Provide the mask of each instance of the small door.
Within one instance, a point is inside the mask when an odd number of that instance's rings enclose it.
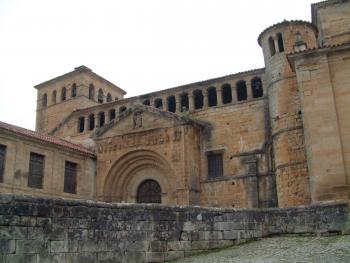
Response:
[[[139,186],[137,194],[137,203],[161,203],[161,188],[159,184],[156,181],[152,180],[146,180]]]

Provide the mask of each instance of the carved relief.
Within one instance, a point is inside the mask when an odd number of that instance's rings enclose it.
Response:
[[[142,112],[140,111],[136,111],[138,112],[134,112],[133,119],[133,128],[136,129],[141,128],[142,126]]]

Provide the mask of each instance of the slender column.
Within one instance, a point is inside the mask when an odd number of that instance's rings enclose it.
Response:
[[[252,91],[251,82],[252,81],[248,80],[249,81],[245,80],[246,82],[247,92],[247,100],[252,99]]]
[[[275,49],[276,53],[277,53],[281,52],[279,50],[278,42],[277,38],[273,38],[274,42]]]
[[[203,93],[203,109],[207,109],[208,107],[208,96],[207,91],[206,89],[202,91]]]
[[[164,97],[163,100],[163,109],[166,111],[168,111],[168,101],[167,97]]]
[[[193,92],[189,92],[188,94],[189,104],[189,111],[193,111],[194,109],[194,97],[192,93]]]
[[[176,113],[180,113],[181,111],[181,98],[179,94],[177,94],[175,95],[176,105]]]
[[[238,101],[237,96],[236,86],[232,86],[231,88],[232,96],[232,103],[236,103]]]
[[[217,106],[221,106],[223,104],[222,99],[222,90],[219,86],[216,90],[217,100]]]
[[[89,131],[89,116],[84,116],[84,123],[85,121],[84,126],[84,132],[85,132]]]

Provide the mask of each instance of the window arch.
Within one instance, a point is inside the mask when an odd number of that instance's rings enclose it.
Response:
[[[226,104],[232,102],[232,89],[230,84],[224,84],[222,87],[222,100],[223,104]]]
[[[99,124],[98,122],[99,126],[99,127],[103,127],[105,123],[105,113],[103,112],[99,112],[98,116]]]
[[[48,94],[44,93],[42,99],[42,105],[43,107],[47,107],[47,95]]]
[[[106,99],[107,102],[111,102],[112,101],[112,97],[110,93],[108,93]]]
[[[65,101],[66,99],[66,89],[64,86],[61,91],[61,101]]]
[[[116,116],[116,112],[115,109],[111,109],[109,112],[109,121],[110,121],[114,120]]]
[[[194,92],[193,90],[194,102],[194,107],[195,109],[199,109],[203,108],[203,97],[204,99],[203,95],[202,90],[195,90]]]
[[[119,108],[119,114],[125,111],[126,111],[127,108],[124,106],[123,106]]]
[[[217,97],[216,88],[214,87],[210,87],[210,89],[209,87],[207,91],[208,93],[208,105],[209,107],[216,106],[217,104]]]
[[[271,37],[269,37],[268,42],[270,52],[270,56],[271,56],[275,55],[276,51],[275,48],[274,39]]]
[[[239,81],[238,81],[236,85],[237,95],[237,99],[238,101],[242,101],[247,99],[247,91],[246,82],[243,80]]]
[[[76,97],[77,95],[77,87],[76,83],[73,83],[71,93],[71,97]]]
[[[284,52],[284,45],[282,33],[278,33],[277,36],[277,40],[278,44],[279,52]]]
[[[57,92],[55,89],[52,93],[52,103],[55,104],[56,102]]]
[[[90,114],[88,117],[89,121],[89,130],[93,130],[95,127],[95,118],[94,114]]]
[[[161,195],[162,193],[160,185],[154,180],[147,180],[140,184],[138,188],[137,193],[137,203],[161,203]]]
[[[155,98],[154,105],[156,108],[162,108],[163,107],[163,103],[161,98],[157,98],[156,100]]]
[[[149,99],[145,99],[142,103],[144,105],[150,106],[150,100]]]
[[[168,104],[168,108],[167,110],[171,112],[175,112],[176,110],[176,101],[175,96],[171,95],[173,96],[169,96],[167,99]]]
[[[263,91],[262,82],[260,78],[258,77],[256,77],[252,79],[251,84],[253,98],[255,98],[262,97],[263,95]]]
[[[189,101],[188,94],[186,93],[184,93],[180,95],[180,102],[181,108],[181,112],[188,111],[189,107]]]
[[[93,84],[90,84],[89,87],[89,99],[91,100],[95,100],[95,89]]]
[[[78,124],[78,132],[82,133],[83,132],[84,132],[85,121],[85,117],[81,116],[83,117],[79,117]]]
[[[104,95],[103,90],[100,88],[98,91],[98,101],[99,103],[103,103],[103,99]]]

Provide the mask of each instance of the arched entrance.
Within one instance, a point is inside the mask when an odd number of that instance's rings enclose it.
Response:
[[[143,182],[142,182],[140,186],[138,187],[137,196],[137,203],[161,203],[161,188],[159,184],[154,180],[147,180]]]
[[[149,150],[136,150],[125,154],[115,161],[111,168],[109,170],[104,182],[103,193],[103,200],[109,202],[125,202],[134,203],[138,202],[147,203],[159,203],[166,204],[173,203],[173,194],[171,185],[175,185],[171,178],[174,178],[173,171],[165,158],[157,153]]]

